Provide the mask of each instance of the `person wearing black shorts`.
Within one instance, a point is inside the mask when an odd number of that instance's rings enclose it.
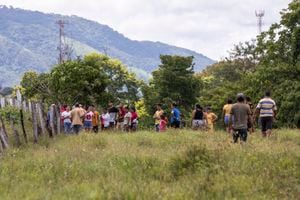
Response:
[[[261,123],[261,128],[262,134],[264,137],[268,137],[271,136],[273,123],[274,118],[276,118],[276,113],[277,109],[275,101],[272,99],[271,98],[271,94],[270,92],[266,92],[264,98],[260,100],[256,108],[256,114],[257,116],[259,112],[259,115]]]

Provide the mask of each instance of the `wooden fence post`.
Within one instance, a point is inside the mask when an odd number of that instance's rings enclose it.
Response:
[[[20,138],[19,133],[15,126],[15,123],[12,118],[10,121],[11,127],[11,131],[12,129],[16,142],[17,146],[20,146],[21,145],[21,141]]]
[[[38,128],[36,112],[36,104],[33,102],[31,102],[32,119],[33,132],[34,142],[35,143],[39,142],[38,141]]]
[[[56,118],[55,117],[55,106],[53,103],[50,108],[50,114],[49,112],[50,116],[50,117],[49,121],[50,119],[50,124],[51,130],[53,135],[57,134],[55,127]]]
[[[18,89],[16,93],[17,99],[17,105],[19,109],[20,117],[21,126],[23,134],[24,139],[26,143],[28,143],[27,134],[25,129],[24,120],[24,115],[23,110],[27,111],[26,110],[26,101],[22,101],[22,96],[20,90]],[[24,105],[25,102],[25,107]]]
[[[37,103],[37,110],[39,118],[39,120],[41,127],[42,131],[42,135],[45,136],[46,134],[46,127],[44,119],[42,110],[42,106],[41,103]]]
[[[57,104],[55,111],[56,111],[55,116],[56,114],[56,122],[57,128],[56,126],[57,130],[57,134],[60,134],[61,132],[61,119],[60,112],[60,108]]]
[[[6,104],[5,99],[3,96],[0,100],[1,108],[4,108],[5,106],[5,102]]]
[[[25,129],[24,120],[24,114],[22,108],[20,111],[20,119],[23,135],[24,139],[26,143],[28,143],[27,134]]]
[[[6,136],[5,136],[3,127],[1,127],[0,130],[0,145],[4,146],[3,147],[3,149],[5,149],[9,148],[9,144]]]

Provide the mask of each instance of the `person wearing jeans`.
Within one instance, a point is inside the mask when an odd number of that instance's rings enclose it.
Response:
[[[71,115],[70,108],[71,107],[67,106],[65,111],[63,112],[62,112],[61,116],[63,120],[64,129],[64,133],[67,134],[71,133],[71,126],[72,124],[71,119]]]
[[[80,134],[79,133],[83,124],[82,119],[84,118],[85,114],[84,110],[79,107],[81,106],[77,103],[75,106],[75,107],[71,112],[71,116],[73,128],[73,132],[76,134]]]

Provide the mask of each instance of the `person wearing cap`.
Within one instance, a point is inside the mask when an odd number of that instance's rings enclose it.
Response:
[[[251,124],[251,111],[249,105],[248,106],[245,102],[245,96],[241,93],[240,92],[237,96],[237,103],[234,104],[231,109],[230,118],[230,124],[232,124],[233,130],[233,142],[236,143],[240,137],[240,142],[242,143],[247,141],[248,131],[247,133],[248,125],[248,121],[250,120]]]
[[[259,114],[260,119],[261,123],[261,128],[262,134],[264,137],[268,137],[271,135],[272,131],[273,120],[276,118],[276,114],[277,108],[275,101],[272,99],[271,98],[271,94],[268,90],[265,94],[265,97],[260,100],[256,108],[256,110],[254,118]]]

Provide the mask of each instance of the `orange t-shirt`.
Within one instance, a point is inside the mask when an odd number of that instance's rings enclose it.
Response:
[[[92,126],[98,126],[99,124],[99,112],[95,111],[93,116],[92,119]]]

